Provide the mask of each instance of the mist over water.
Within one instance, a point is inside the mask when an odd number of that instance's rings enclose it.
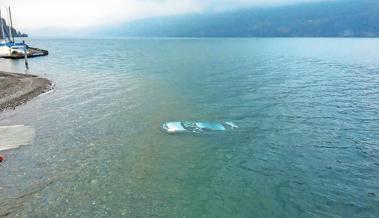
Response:
[[[56,91],[37,98],[13,111],[0,113],[0,126],[13,125],[26,125],[35,129],[35,138],[32,144],[6,153],[8,160],[0,169],[0,212],[11,211],[10,217],[262,217],[379,217],[379,39],[266,39],[176,39],[30,40],[29,45],[49,49],[49,57],[30,60],[30,72],[54,80]],[[217,134],[195,135],[168,135],[159,130],[160,123],[172,120],[219,121],[231,121],[241,127],[236,131]],[[0,70],[24,72],[23,61],[0,60]]]

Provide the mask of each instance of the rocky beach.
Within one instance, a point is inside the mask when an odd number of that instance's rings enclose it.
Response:
[[[39,77],[35,75],[3,72],[0,72],[0,111],[4,111],[6,109],[12,109],[20,105],[25,103],[35,97],[52,89],[53,88],[53,84],[50,80]]]

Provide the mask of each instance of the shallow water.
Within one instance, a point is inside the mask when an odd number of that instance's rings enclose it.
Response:
[[[33,143],[35,132],[33,128],[27,126],[19,125],[17,126],[0,126],[0,151],[5,151],[18,148],[21,146],[25,145],[29,145]]]
[[[379,39],[110,39],[104,40],[88,39],[40,40],[29,40],[31,45],[51,50],[50,56],[30,60],[30,72],[49,78],[56,83],[55,91],[37,98],[15,110],[0,114],[0,125],[28,125],[37,131],[32,145],[8,152],[6,165],[0,166],[0,213],[9,212],[11,217],[260,217],[302,218],[307,217],[379,217]],[[240,128],[236,131],[219,134],[195,135],[168,135],[159,130],[160,123],[172,120],[235,122]],[[1,70],[24,72],[23,61],[0,60]]]

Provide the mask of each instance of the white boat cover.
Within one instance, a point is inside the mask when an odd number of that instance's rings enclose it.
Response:
[[[186,129],[182,126],[181,122],[170,122],[166,123],[166,124],[168,131],[186,131]]]
[[[199,122],[196,122],[196,126],[200,129],[206,130],[223,131],[225,131],[225,128],[222,124],[218,123]]]

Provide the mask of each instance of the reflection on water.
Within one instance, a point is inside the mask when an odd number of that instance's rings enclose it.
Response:
[[[32,45],[50,49],[51,55],[45,58],[33,59],[30,64],[32,72],[56,81],[55,92],[40,97],[17,109],[0,114],[0,125],[24,124],[36,128],[34,143],[6,153],[9,159],[0,169],[0,207],[0,215],[9,212],[11,217],[50,217],[54,216],[77,217],[379,217],[379,203],[379,64],[379,41],[375,39],[114,39],[110,40],[33,40]],[[169,120],[191,120],[232,121],[240,127],[234,131],[211,135],[167,135],[160,131],[160,124]],[[2,70],[23,71],[23,62],[0,60]]]

